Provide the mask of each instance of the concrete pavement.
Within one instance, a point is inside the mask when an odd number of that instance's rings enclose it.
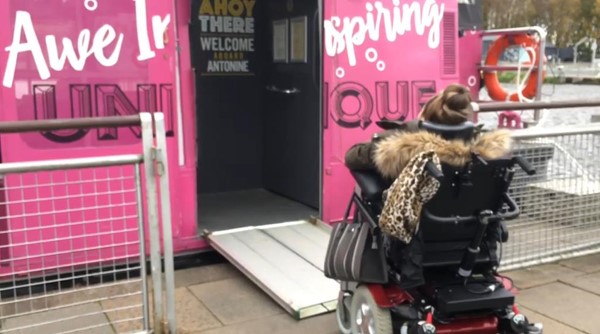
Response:
[[[290,315],[232,265],[223,260],[217,262],[213,259],[205,265],[176,270],[176,311],[178,334],[202,333],[211,334],[290,333],[332,334],[338,332],[334,312],[298,321],[294,320]],[[517,300],[519,307],[531,320],[544,323],[545,334],[574,334],[579,333],[600,334],[600,317],[596,314],[600,306],[600,254],[596,254],[504,273],[511,278],[518,289]],[[41,299],[34,303],[26,300],[14,306],[24,315],[3,320],[0,332],[35,324],[43,324],[54,319],[71,319],[63,322],[48,322],[44,327],[43,333],[55,333],[86,327],[85,333],[102,334],[118,333],[139,329],[140,321],[122,322],[128,319],[133,320],[140,316],[141,308],[123,309],[119,307],[140,303],[139,295],[130,296],[125,292],[139,288],[139,283],[131,282],[118,285],[98,286],[98,290],[83,292],[64,290],[57,296]],[[44,312],[27,314],[28,310],[38,306],[43,309],[61,305],[69,306]],[[38,327],[13,331],[19,333],[41,333]],[[95,301],[100,296],[123,296],[118,298]],[[3,304],[0,312],[5,316],[11,311]]]
[[[282,333],[338,333],[334,312],[300,321],[296,321],[234,267],[228,263],[222,263],[176,271],[177,299],[177,321],[179,333],[233,334],[267,333],[271,334]],[[545,333],[556,334],[588,333],[593,334],[600,333],[600,317],[596,313],[600,305],[600,254],[566,260],[558,262],[510,272],[502,272],[512,278],[519,291],[517,295],[517,302],[521,310],[533,321],[540,321],[544,323]]]

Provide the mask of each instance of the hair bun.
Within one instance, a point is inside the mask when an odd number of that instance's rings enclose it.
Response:
[[[452,84],[444,89],[444,91],[434,97],[425,105],[421,114],[424,119],[432,122],[451,125],[461,124],[470,118],[472,112],[471,103],[472,101],[470,91],[467,87],[459,84]]]

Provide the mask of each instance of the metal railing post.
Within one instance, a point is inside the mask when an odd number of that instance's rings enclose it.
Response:
[[[156,134],[156,161],[159,181],[160,193],[160,201],[162,218],[165,277],[166,303],[168,325],[169,333],[172,334],[176,333],[175,296],[174,258],[173,249],[173,243],[171,215],[171,209],[169,181],[169,168],[168,170],[169,161],[167,155],[166,134],[164,118],[164,113],[153,113],[154,117]]]
[[[536,95],[536,101],[541,101],[543,81],[543,75],[545,56],[545,50],[546,38],[547,32],[543,28],[539,27],[535,27],[535,31],[538,33],[540,40],[539,48],[540,48],[538,60],[537,82]],[[541,115],[541,109],[534,109],[534,122],[539,122]]]
[[[137,203],[138,225],[138,232],[140,243],[139,249],[140,267],[140,275],[142,283],[142,288],[143,330],[150,331],[149,307],[148,286],[146,277],[147,273],[146,264],[146,246],[144,221],[143,202],[141,175],[141,164],[135,164],[135,175],[136,195]]]
[[[140,113],[142,136],[146,192],[148,225],[150,244],[150,258],[154,307],[154,332],[158,334],[163,334],[163,314],[162,291],[162,277],[161,254],[158,212],[157,183],[154,162],[154,155],[155,151],[153,133],[153,119],[151,113]]]

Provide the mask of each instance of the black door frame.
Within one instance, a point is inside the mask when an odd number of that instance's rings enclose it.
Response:
[[[327,112],[327,108],[323,106],[324,98],[323,94],[327,94],[323,90],[324,84],[323,80],[324,70],[323,37],[324,7],[324,2],[327,0],[317,0],[318,7],[317,22],[318,22],[317,37],[317,57],[319,58],[318,73],[318,89],[320,93],[318,94],[319,122],[319,172],[320,170],[319,177],[319,219],[323,219],[324,203],[323,192],[324,182],[323,178],[324,170],[324,145],[325,117],[328,117]]]
[[[323,105],[325,92],[323,90],[324,84],[323,80],[324,74],[323,32],[324,12],[324,4],[325,0],[317,0],[317,20],[318,24],[317,35],[317,44],[316,53],[318,58],[317,75],[317,88],[319,92],[318,97],[319,130],[319,170],[318,185],[319,189],[318,210],[318,219],[322,219],[324,208],[323,189],[324,159],[323,155],[324,151],[324,143],[325,117],[328,117],[326,108]],[[198,168],[199,152],[198,141],[200,137],[198,123],[194,128],[195,162],[196,168],[195,196],[198,197],[198,187],[199,177]],[[196,212],[198,209],[198,200],[196,197]],[[194,88],[195,95],[198,91]],[[193,71],[196,68],[192,66]],[[194,87],[196,83],[194,79]],[[190,48],[190,53],[193,51]],[[198,97],[194,96],[195,100]]]

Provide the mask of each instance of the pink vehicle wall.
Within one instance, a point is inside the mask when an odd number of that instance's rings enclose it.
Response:
[[[193,102],[191,95],[191,75],[182,75],[182,106],[178,105],[175,60],[175,23],[179,27],[181,40],[187,40],[187,20],[175,20],[173,2],[154,0],[123,1],[119,0],[99,1],[68,0],[32,1],[11,0],[0,3],[1,31],[0,37],[2,72],[2,121],[131,115],[141,111],[163,111],[167,122],[171,183],[178,191],[172,191],[173,220],[176,252],[190,248],[197,249],[202,245],[196,235],[194,190],[195,178]],[[57,241],[73,236],[75,250],[85,247],[98,247],[128,236],[127,227],[137,223],[134,218],[121,223],[122,234],[86,240],[80,236],[90,228],[98,233],[107,229],[109,224],[81,224],[77,227],[68,227],[67,221],[86,221],[86,214],[75,208],[91,203],[77,203],[69,199],[22,204],[25,194],[20,188],[37,184],[62,184],[65,180],[32,175],[14,176],[5,178],[7,204],[3,209],[9,213],[5,223],[1,256],[4,266],[10,264],[16,271],[25,266],[31,270],[40,264],[61,266],[77,260],[67,253],[71,246]],[[1,142],[2,162],[10,162],[134,153],[140,150],[140,128],[128,129],[103,129],[87,131],[65,131],[4,135]],[[66,186],[40,187],[36,189],[38,198],[60,197],[81,192]],[[96,198],[100,207],[126,200],[108,195]],[[99,251],[80,255],[88,261],[107,258],[107,254]],[[181,57],[182,73],[191,73],[189,54],[184,52]],[[184,1],[177,1],[179,15],[189,13],[189,5]],[[78,179],[77,171],[63,173],[65,179]],[[111,168],[105,177],[113,177],[120,171]],[[108,218],[108,211],[99,210],[99,217]],[[132,250],[124,246],[121,250],[123,254],[131,254]],[[37,233],[36,227],[42,232],[40,236],[31,236]],[[45,258],[40,254],[59,254]],[[5,247],[10,238],[12,247]],[[178,125],[177,118],[185,121]]]
[[[469,33],[468,40],[459,41],[458,26],[458,1],[422,0],[413,1],[325,1],[324,24],[324,122],[323,219],[328,222],[340,220],[353,187],[352,178],[344,165],[344,155],[347,149],[355,143],[369,140],[374,132],[381,131],[374,122],[384,119],[392,120],[413,119],[427,100],[450,83],[460,82],[471,87],[476,95],[479,89],[479,77],[476,59],[479,55],[477,48],[478,35]],[[466,48],[459,51],[459,45]]]
[[[141,111],[163,111],[167,118],[174,243],[175,252],[179,254],[208,248],[198,233],[196,181],[196,118],[195,91],[188,30],[188,23],[191,16],[191,0],[172,1],[160,0],[57,0],[35,1],[7,0],[0,3],[0,62],[2,85],[0,92],[2,121],[130,115]],[[475,95],[479,89],[478,63],[481,49],[480,37],[470,31],[458,38],[458,3],[450,0],[382,1],[323,0],[323,119],[322,219],[329,223],[341,219],[354,184],[343,163],[346,150],[356,142],[368,140],[378,129],[375,122],[381,119],[413,119],[425,101],[449,83],[458,82],[471,86]],[[29,177],[7,176],[5,186],[15,188],[2,194],[8,203],[0,209],[0,258],[1,263],[9,270],[31,269],[44,263],[58,266],[69,265],[73,260],[68,254],[45,259],[41,254],[52,253],[62,254],[70,249],[65,244],[56,243],[55,231],[63,238],[83,235],[84,230],[70,229],[65,225],[68,220],[85,220],[85,213],[66,213],[77,205],[66,199],[52,203],[18,204],[20,186],[62,181]],[[2,162],[11,162],[131,153],[140,152],[139,128],[2,135],[0,146]],[[59,210],[65,213],[46,218],[43,223],[50,227],[60,221],[63,225],[38,237],[38,244],[47,239],[48,249],[29,247],[31,228],[40,226],[39,218],[14,218],[22,215]],[[67,196],[72,190],[67,187],[40,187],[37,196]],[[106,259],[108,254],[80,254],[87,261]],[[80,236],[74,247],[82,250],[87,242]],[[107,196],[101,204],[108,205],[118,199]],[[123,229],[136,223],[135,218],[123,222]],[[108,241],[108,237],[97,241],[99,246]],[[122,255],[135,250],[123,247]],[[176,41],[181,51],[177,62]],[[76,177],[68,171],[63,178]],[[117,237],[127,238],[128,231]]]

